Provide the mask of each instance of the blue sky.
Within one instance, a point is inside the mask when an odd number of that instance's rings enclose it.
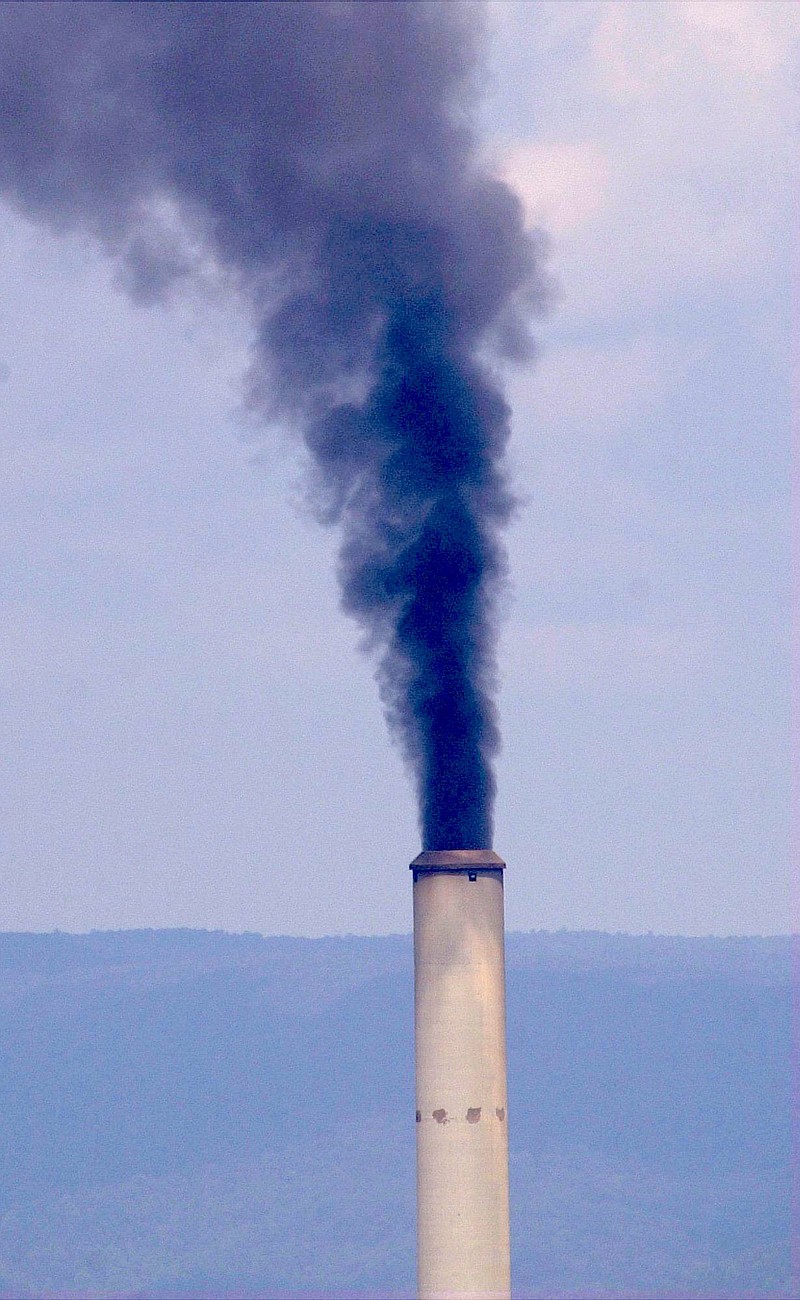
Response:
[[[503,746],[496,844],[508,860],[508,920],[512,927],[763,934],[788,929],[790,264],[800,18],[793,3],[561,3],[485,4],[492,49],[480,130],[487,158],[522,194],[531,223],[547,230],[558,305],[539,325],[540,360],[507,378],[514,411],[513,465],[525,506],[510,533],[512,583],[501,643]],[[409,929],[408,863],[419,842],[411,788],[382,720],[371,666],[337,605],[334,538],[305,515],[301,463],[289,435],[262,433],[240,409],[249,324],[215,283],[166,308],[133,306],[98,252],[77,237],[56,237],[3,209],[0,215],[0,418],[4,433],[0,695],[10,754],[2,785],[2,851],[11,884],[0,907],[2,929],[188,925],[309,934]]]

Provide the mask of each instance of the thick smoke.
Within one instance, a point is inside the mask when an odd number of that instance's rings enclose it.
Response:
[[[320,512],[341,529],[340,576],[345,609],[360,623],[379,658],[379,680],[386,713],[416,776],[425,847],[490,847],[498,727],[493,699],[496,601],[505,570],[499,535],[513,505],[503,468],[509,413],[486,359],[491,354],[525,354],[524,313],[542,297],[534,244],[523,229],[519,201],[479,166],[468,120],[479,69],[475,9],[443,3],[7,4],[0,7],[0,194],[28,215],[58,229],[83,228],[119,259],[127,287],[142,299],[158,299],[214,262],[257,314],[252,391],[265,420],[289,420],[301,430],[311,455]]]

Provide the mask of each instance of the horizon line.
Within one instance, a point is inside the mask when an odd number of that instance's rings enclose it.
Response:
[[[47,929],[0,929],[0,937],[11,936],[51,937],[60,935],[78,938],[100,935],[187,933],[201,935],[224,935],[234,938],[282,939],[315,942],[326,940],[361,939],[366,940],[395,939],[412,939],[412,930],[363,933],[350,931],[309,934],[279,932],[184,925],[142,926],[73,929],[58,927]],[[705,932],[701,934],[688,934],[677,931],[635,930],[607,930],[596,928],[581,928],[559,927],[558,929],[538,928],[532,929],[506,928],[505,936],[599,936],[613,938],[642,938],[700,940],[777,939],[800,939],[800,932],[794,930],[762,932]]]

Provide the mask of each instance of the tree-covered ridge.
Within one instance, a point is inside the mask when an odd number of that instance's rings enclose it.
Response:
[[[140,931],[81,935],[0,935],[0,1294],[19,1296],[410,1296],[413,1292],[413,1091],[410,937],[300,939],[185,931]],[[518,1294],[536,1296],[789,1296],[789,940],[566,934],[509,935],[510,1116],[515,1282]]]

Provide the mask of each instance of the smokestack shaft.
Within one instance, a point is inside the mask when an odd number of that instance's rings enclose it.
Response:
[[[490,851],[424,852],[413,862],[417,1143],[418,1283],[420,1300],[506,1300],[510,1295],[510,1271],[503,892],[503,861]]]

